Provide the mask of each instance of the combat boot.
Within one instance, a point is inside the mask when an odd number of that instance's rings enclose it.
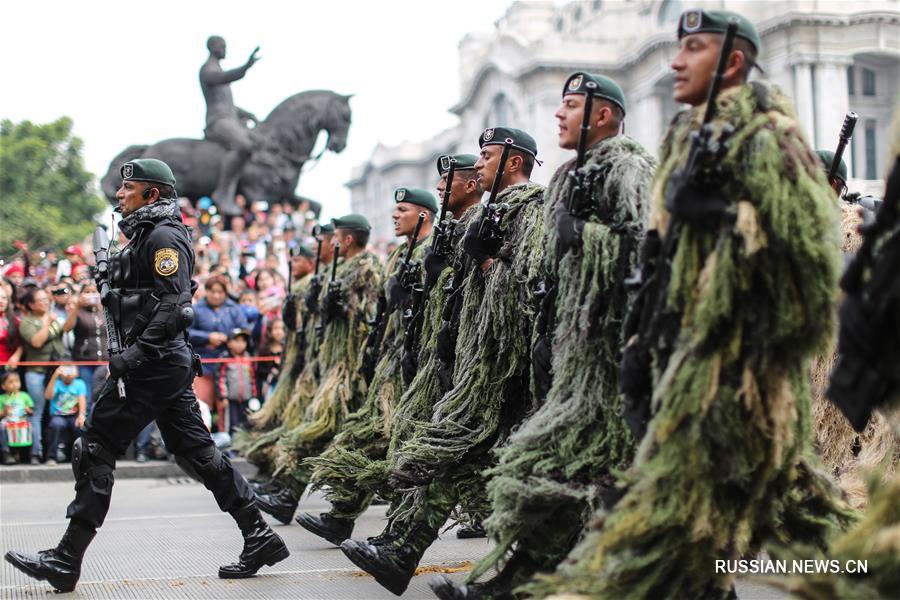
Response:
[[[252,504],[245,508],[229,512],[237,523],[244,538],[244,546],[237,563],[223,566],[219,568],[219,577],[226,579],[248,578],[253,576],[264,565],[271,566],[289,557],[289,551],[281,538],[269,527],[256,507]]]
[[[445,575],[435,575],[429,582],[429,586],[440,600],[508,600],[514,598],[513,589],[529,580],[538,570],[538,564],[520,552],[514,552],[497,575],[485,582],[469,583],[455,583]]]
[[[425,551],[437,537],[437,530],[423,524],[417,524],[411,529],[404,543],[399,542],[376,544],[348,539],[341,543],[341,549],[348,558],[360,568],[373,576],[378,583],[396,595],[402,595],[407,588]]]
[[[273,480],[259,481],[252,481],[248,482],[251,488],[255,494],[276,494],[282,491],[283,487],[274,479]]]
[[[307,513],[302,513],[294,520],[305,529],[339,547],[343,541],[349,539],[352,533],[354,527],[355,521],[350,519],[335,517],[328,513],[322,513],[317,517]]]
[[[480,522],[473,522],[472,524],[459,527],[456,532],[457,539],[470,539],[485,538],[487,534],[483,526]]]
[[[298,506],[299,502],[299,498],[290,489],[286,488],[277,493],[256,494],[256,505],[260,510],[269,514],[283,524],[290,524]]]
[[[27,555],[12,551],[6,553],[5,560],[21,571],[33,578],[48,581],[52,587],[60,592],[69,592],[74,590],[80,576],[80,568],[85,551],[96,534],[95,530],[81,526],[73,520],[70,520],[68,527],[57,547],[53,549],[40,551],[35,555]]]

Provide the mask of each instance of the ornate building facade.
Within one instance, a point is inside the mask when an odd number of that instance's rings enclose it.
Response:
[[[880,193],[884,173],[888,125],[897,108],[900,85],[900,8],[895,0],[822,0],[720,1],[576,0],[562,4],[530,0],[514,1],[489,34],[469,34],[459,43],[460,95],[450,111],[459,117],[459,124],[424,141],[389,147],[378,145],[367,162],[355,168],[348,183],[353,209],[371,217],[375,241],[391,239],[390,195],[395,187],[406,185],[432,189],[436,182],[435,157],[444,152],[477,152],[477,137],[486,126],[511,125],[534,134],[544,166],[536,168],[532,179],[545,184],[569,153],[557,148],[557,126],[553,114],[559,103],[562,84],[572,70],[604,73],[621,83],[629,103],[624,131],[654,152],[678,105],[671,99],[672,75],[670,65],[678,46],[675,36],[678,16],[687,8],[725,8],[743,13],[757,25],[763,45],[759,58],[763,73],[754,75],[775,83],[791,95],[810,144],[815,148],[834,148],[845,112],[853,109],[860,117],[847,158],[853,190]]]

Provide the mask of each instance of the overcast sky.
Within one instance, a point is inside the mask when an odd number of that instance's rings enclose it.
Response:
[[[457,122],[447,110],[459,97],[457,42],[469,31],[490,31],[510,0],[457,0],[448,3],[429,0],[347,1],[304,1],[160,0],[145,2],[19,0],[4,4],[0,54],[3,58],[0,118],[44,123],[65,115],[74,119],[75,133],[84,140],[86,165],[99,179],[105,172],[111,159],[129,144],[154,142],[171,137],[202,137],[206,110],[196,75],[209,54],[204,45],[209,34],[223,35],[228,45],[228,56],[221,64],[227,69],[241,65],[257,44],[262,58],[232,89],[236,104],[263,118],[284,98],[309,88],[357,94],[351,101],[353,119],[347,149],[340,155],[327,153],[313,170],[301,177],[298,193],[323,201],[327,217],[349,211],[349,191],[344,187],[353,166],[365,161],[378,141],[389,144],[426,138]]]

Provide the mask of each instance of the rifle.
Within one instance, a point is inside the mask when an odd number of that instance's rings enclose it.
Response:
[[[305,368],[305,363],[307,343],[307,329],[310,319],[315,317],[316,313],[311,311],[307,302],[307,309],[303,312],[300,325],[297,330],[295,338],[295,342],[297,345],[297,351],[294,362],[291,366],[291,377],[294,378]],[[310,286],[306,294],[314,294],[317,299],[320,288],[318,280],[321,255],[322,240],[318,236],[318,231],[314,228],[313,233],[317,241],[316,261],[315,262],[314,275],[310,282]]]
[[[288,261],[288,284],[287,289],[288,293],[282,309],[282,321],[284,322],[286,330],[291,331],[296,331],[297,327],[296,318],[296,297],[292,290],[293,277],[292,272],[292,259],[295,255],[295,248],[289,248],[287,253]]]
[[[442,198],[442,203],[440,212],[435,227],[435,232],[432,239],[431,251],[435,254],[445,257],[449,256],[452,252],[452,223],[444,223],[448,210],[452,184],[455,176],[455,171],[457,162],[454,158],[447,157],[448,166],[446,183]]]
[[[678,215],[674,214],[662,241],[654,232],[649,232],[643,251],[644,266],[646,276],[630,313],[626,318],[625,347],[621,364],[619,386],[625,398],[624,418],[637,439],[643,437],[650,414],[652,388],[650,344],[654,344],[658,350],[664,351],[678,334],[679,320],[666,312],[666,289],[671,276],[671,261],[677,245],[679,225]],[[703,121],[699,130],[691,133],[689,154],[682,172],[687,184],[709,183],[716,174],[715,169],[724,153],[724,143],[713,144],[711,123],[716,113],[716,102],[737,31],[737,21],[731,18],[724,35],[715,73],[709,89]],[[675,186],[670,183],[666,191],[666,207],[674,205]],[[727,128],[723,128],[723,137],[728,135]]]
[[[567,200],[567,210],[574,216],[581,216],[587,213],[587,208],[584,204],[584,174],[582,170],[584,165],[587,146],[587,141],[590,129],[590,120],[593,107],[593,90],[598,86],[592,81],[585,84],[589,91],[585,96],[584,108],[577,149],[576,162],[573,169],[566,173],[571,182],[570,194]]]
[[[845,149],[851,138],[859,116],[854,112],[850,110],[845,116],[839,136],[839,141],[828,174],[828,180],[829,184],[833,184],[837,174]]]
[[[505,173],[505,166],[513,143],[513,139],[507,138],[504,143],[499,163],[492,186],[488,202],[483,206],[478,229],[478,236],[484,241],[498,241],[502,239],[502,233],[500,229],[500,224],[504,215],[508,208],[507,204],[496,205],[496,198],[499,192],[501,181]]]
[[[340,244],[336,242],[334,245],[334,251],[332,265],[331,276],[326,293],[325,310],[320,323],[317,327],[318,343],[320,344],[324,341],[325,329],[330,319],[329,310],[333,308],[332,303],[340,298],[341,288],[341,284],[336,279],[336,273],[338,264],[340,248]]]
[[[103,308],[108,340],[108,351],[111,356],[120,354],[123,350],[119,328],[117,323],[118,313],[118,305],[113,301],[117,296],[111,290],[109,268],[109,248],[110,242],[104,228],[99,226],[95,229],[92,240],[96,265],[90,268],[97,284]],[[124,381],[121,377],[116,380],[116,386],[120,400],[126,400]]]

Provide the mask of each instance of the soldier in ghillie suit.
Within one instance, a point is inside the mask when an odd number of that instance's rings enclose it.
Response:
[[[332,221],[335,231],[333,240],[336,254],[331,266],[330,278],[322,300],[317,339],[317,365],[320,375],[317,389],[304,410],[301,423],[283,436],[277,443],[275,479],[282,489],[277,493],[257,495],[257,505],[283,523],[290,523],[311,474],[310,467],[302,463],[303,459],[320,454],[340,429],[348,414],[359,408],[366,396],[366,383],[361,373],[362,349],[368,334],[371,319],[375,316],[378,292],[381,285],[381,267],[376,256],[367,250],[370,226],[363,215],[351,214]]]
[[[281,437],[301,424],[304,412],[318,387],[318,374],[320,370],[318,359],[318,337],[316,325],[320,322],[322,297],[324,293],[323,282],[327,276],[325,266],[332,263],[334,227],[329,223],[320,226],[316,236],[316,261],[311,277],[302,279],[291,286],[297,290],[294,303],[297,308],[296,323],[296,331],[289,340],[288,351],[283,363],[287,372],[280,378],[275,390],[263,409],[251,417],[252,430],[249,442],[240,450],[250,462],[257,466],[261,473],[271,475],[275,468],[277,442]],[[282,487],[274,480],[264,485],[252,484],[257,492],[278,493]]]
[[[370,381],[365,402],[359,410],[348,416],[343,428],[326,451],[319,456],[306,459],[303,463],[313,470],[311,482],[314,489],[326,489],[326,499],[333,505],[331,510],[318,516],[302,513],[295,519],[304,528],[338,545],[350,536],[356,518],[369,506],[374,494],[371,488],[360,486],[356,479],[360,469],[372,462],[385,459],[388,447],[393,411],[405,388],[401,374],[401,362],[404,340],[403,313],[411,308],[412,287],[422,283],[422,257],[431,232],[437,205],[433,195],[424,189],[403,187],[395,190],[394,234],[407,239],[388,256],[384,272],[385,284],[378,301],[378,313],[369,333],[364,364],[365,375]]]
[[[893,428],[895,435],[900,434],[900,347],[900,230],[900,112],[890,129],[892,142],[890,172],[887,178],[884,201],[873,221],[861,227],[864,238],[862,246],[840,280],[845,295],[840,311],[838,356],[826,395],[841,411],[857,432],[864,431],[871,417],[879,413]],[[896,597],[900,582],[900,475],[897,471],[885,482],[878,482],[877,471],[872,478],[866,514],[853,528],[830,544],[827,556],[844,566],[864,560],[868,570],[852,572],[847,568],[840,574],[811,574],[774,582],[799,598],[819,600]],[[806,548],[791,547],[794,557],[807,558]]]
[[[693,106],[677,115],[664,139],[653,190],[646,246],[645,283],[635,309],[649,307],[625,350],[620,380],[635,426],[642,425],[641,414],[650,414],[632,469],[623,479],[624,495],[589,531],[553,576],[538,576],[525,590],[538,598],[557,592],[579,592],[591,598],[653,597],[722,598],[733,595],[734,574],[715,572],[715,559],[738,559],[767,542],[797,541],[823,549],[826,537],[850,515],[834,484],[811,466],[809,365],[813,354],[825,348],[832,327],[836,280],[840,262],[836,203],[814,154],[808,149],[787,99],[774,87],[746,80],[761,44],[752,23],[730,12],[691,10],[679,18],[680,49],[673,62],[675,101]],[[711,112],[707,101],[721,48],[728,46],[723,35],[730,18],[738,22],[734,51],[722,52],[722,89]]]
[[[837,479],[853,508],[863,508],[867,501],[865,478],[868,472],[878,468],[884,481],[890,480],[900,460],[900,439],[893,431],[887,419],[878,412],[873,413],[865,429],[859,433],[848,423],[838,408],[825,397],[825,391],[836,357],[836,348],[830,348],[827,352],[817,357],[812,367],[812,414],[814,418],[817,447],[824,463]],[[862,237],[859,231],[863,214],[868,218],[874,218],[874,212],[862,202],[842,201],[841,239],[844,256],[851,257],[857,252],[862,242]],[[847,188],[848,171],[845,163],[842,159],[835,172],[832,187],[838,197],[853,198],[854,194],[843,195]],[[822,162],[825,172],[829,174],[835,153],[828,150],[816,150],[817,154]]]
[[[544,208],[544,289],[550,289],[542,305],[546,324],[538,334],[550,337],[548,346],[541,338],[535,344],[535,361],[544,347],[550,349],[553,378],[543,404],[510,438],[508,444],[498,450],[499,464],[491,470],[488,488],[493,509],[485,524],[498,545],[473,571],[467,585],[457,585],[445,576],[435,576],[430,586],[441,599],[508,597],[516,586],[527,581],[536,570],[553,570],[572,548],[585,523],[613,482],[610,470],[628,467],[633,453],[633,439],[623,418],[618,386],[623,321],[628,302],[627,280],[637,267],[655,161],[641,145],[619,133],[625,114],[626,100],[620,88],[611,78],[576,72],[567,79],[558,112],[560,147],[583,153],[560,166],[549,185]],[[501,572],[487,583],[470,583],[499,562]],[[536,377],[548,370],[534,365]],[[535,381],[535,390],[546,387],[546,382]]]
[[[417,424],[414,434],[393,455],[396,479],[414,485],[393,508],[387,538],[374,543],[345,540],[340,547],[355,564],[373,575],[380,584],[399,596],[406,589],[425,550],[437,538],[438,532],[458,503],[471,510],[468,494],[481,495],[484,483],[480,472],[491,463],[490,449],[507,438],[509,431],[531,408],[528,381],[530,369],[530,342],[533,312],[530,307],[530,294],[539,277],[539,266],[543,251],[543,187],[529,181],[538,148],[529,134],[516,129],[499,127],[485,130],[479,139],[481,151],[476,167],[482,188],[491,187],[491,198],[478,219],[471,223],[462,242],[468,257],[459,320],[452,388],[436,403],[430,419]]]

